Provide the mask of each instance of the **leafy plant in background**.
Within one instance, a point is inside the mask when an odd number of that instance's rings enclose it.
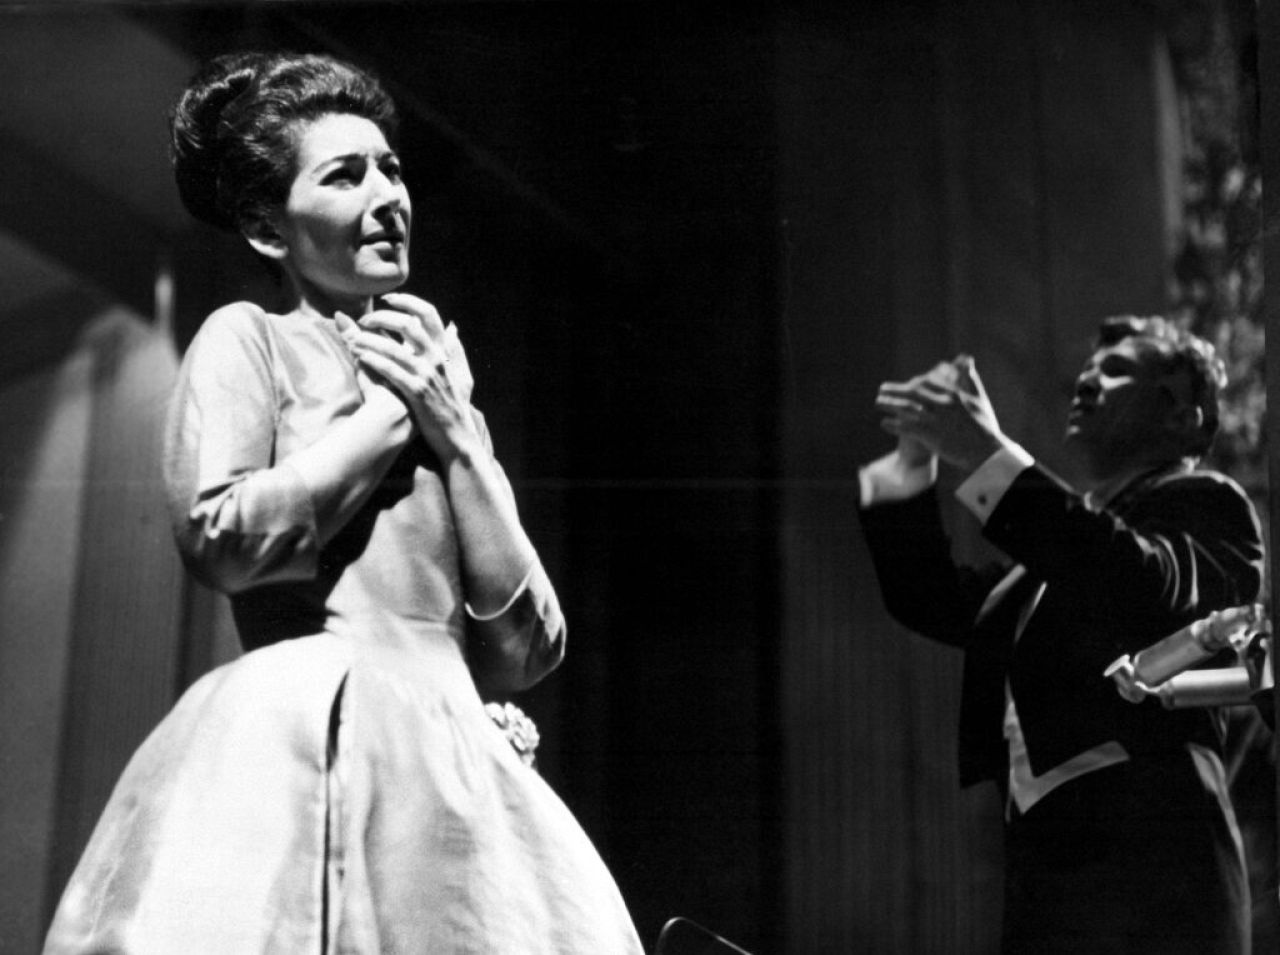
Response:
[[[1170,48],[1184,109],[1185,158],[1183,228],[1172,271],[1171,305],[1173,314],[1193,330],[1214,342],[1227,364],[1231,381],[1224,399],[1222,425],[1211,463],[1237,478],[1257,499],[1266,496],[1266,467],[1263,284],[1261,241],[1262,187],[1258,152],[1257,11],[1254,0],[1176,0],[1158,5],[1166,19]]]
[[[1257,0],[1155,0],[1159,12],[1169,15],[1166,32],[1183,101],[1186,153],[1183,233],[1173,267],[1172,302],[1174,312],[1194,330],[1213,341],[1228,364],[1230,383],[1224,401],[1222,427],[1210,463],[1240,480],[1259,508],[1265,536],[1269,528],[1266,450],[1262,249],[1262,186],[1258,145],[1259,115]],[[1228,740],[1232,796],[1244,841],[1254,902],[1253,950],[1276,952],[1280,919],[1276,888],[1276,738],[1252,709],[1231,707]]]

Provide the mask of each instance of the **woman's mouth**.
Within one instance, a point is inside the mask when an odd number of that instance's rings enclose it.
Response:
[[[374,245],[383,244],[391,246],[403,244],[405,238],[404,233],[390,230],[371,234],[362,238],[361,245]]]

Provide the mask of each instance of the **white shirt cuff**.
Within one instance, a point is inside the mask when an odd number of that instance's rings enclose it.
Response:
[[[933,457],[923,464],[913,465],[906,462],[896,450],[860,468],[858,474],[861,507],[865,508],[878,504],[904,500],[923,492],[933,485],[937,478],[937,458]]]
[[[1019,474],[1034,463],[1034,459],[1022,447],[1006,439],[1003,447],[994,453],[964,480],[955,491],[956,498],[984,525],[998,505],[1004,494]]]

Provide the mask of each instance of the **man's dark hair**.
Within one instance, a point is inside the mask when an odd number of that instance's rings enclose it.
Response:
[[[1185,371],[1190,390],[1190,402],[1201,411],[1202,419],[1197,439],[1188,450],[1189,455],[1200,456],[1208,451],[1219,426],[1219,395],[1227,383],[1226,365],[1218,356],[1212,344],[1161,316],[1118,315],[1106,318],[1101,323],[1095,344],[1099,348],[1111,346],[1127,338],[1136,338],[1151,343],[1164,375],[1174,375]]]

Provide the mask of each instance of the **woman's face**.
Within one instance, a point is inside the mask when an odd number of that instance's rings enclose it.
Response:
[[[356,309],[368,298],[394,289],[407,281],[409,270],[408,252],[411,206],[398,159],[377,125],[365,118],[349,114],[328,114],[302,126],[298,145],[297,172],[284,208],[275,225],[283,244],[283,264],[299,284],[304,297],[320,307]]]

